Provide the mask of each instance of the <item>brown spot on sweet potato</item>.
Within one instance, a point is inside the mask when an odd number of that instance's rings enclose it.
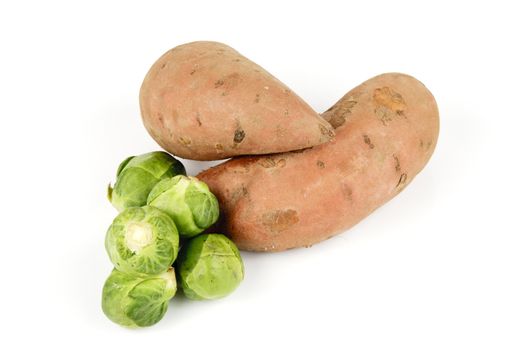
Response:
[[[384,106],[389,109],[393,111],[404,111],[406,108],[406,104],[401,94],[397,92],[389,87],[383,87],[381,88],[375,89],[373,98],[376,104]]]
[[[285,230],[298,223],[299,219],[296,211],[291,209],[284,210],[277,210],[266,213],[262,215],[262,224],[268,228],[271,232],[275,233],[279,233]]]
[[[331,124],[334,129],[336,129],[344,124],[351,114],[352,113],[352,109],[356,106],[358,102],[351,97],[340,101],[328,109],[324,114],[325,119]]]
[[[364,140],[365,144],[367,144],[370,149],[373,149],[375,147],[373,143],[371,141],[369,136],[367,135],[363,135]]]
[[[160,69],[164,69],[166,67],[167,63],[165,62],[161,65]]]
[[[398,157],[394,154],[393,156],[395,163],[395,168],[396,172],[400,172],[401,168],[400,167],[400,162]]]
[[[289,116],[289,112],[288,109],[285,109],[284,114],[284,116]]]
[[[344,198],[345,198],[348,200],[352,200],[353,198],[353,192],[351,188],[348,184],[343,182],[341,187]]]
[[[286,160],[283,158],[279,159],[276,161],[272,158],[268,158],[263,158],[258,161],[258,164],[262,167],[267,169],[270,168],[274,168],[276,167],[281,168],[285,166],[286,164]]]
[[[397,115],[405,118],[405,119],[407,118],[405,114],[404,115],[404,111],[396,111],[396,113]]]
[[[197,121],[199,127],[202,126],[202,123],[198,115],[196,118],[196,122]]]
[[[376,107],[374,111],[379,120],[385,125],[393,120],[397,116],[404,116],[404,111],[406,110],[407,106],[401,94],[397,92],[389,87],[384,87],[376,89],[375,88],[373,97]]]
[[[433,143],[432,139],[426,142],[424,142],[421,138],[419,142],[419,147],[424,151],[428,151],[431,147]]]
[[[178,139],[178,142],[183,145],[183,146],[188,147],[190,146],[192,141],[191,140],[189,137],[180,136]]]
[[[332,138],[336,135],[335,134],[333,130],[326,127],[325,125],[319,124],[319,128],[320,130],[322,135],[327,136],[330,138]]]
[[[191,72],[190,70],[190,75],[193,75],[196,71],[194,68]]]
[[[239,128],[235,131],[234,136],[233,140],[237,145],[238,143],[242,142],[245,137],[245,132],[243,129]]]
[[[325,163],[323,161],[319,160],[318,159],[317,163],[316,163],[319,168],[324,169],[325,167]]]
[[[230,205],[234,205],[239,199],[248,195],[248,191],[245,185],[243,184],[242,183],[241,187],[236,188],[232,193],[230,197]]]
[[[242,164],[231,168],[231,171],[235,174],[246,174],[250,173],[251,169],[249,165],[250,164]]]
[[[260,94],[256,94],[255,100],[254,101],[255,103],[259,103],[260,101]]]
[[[401,175],[397,184],[396,187],[397,188],[401,186],[402,187],[406,182],[407,178],[407,174],[405,173],[401,174]]]
[[[263,158],[258,161],[258,163],[259,165],[264,168],[270,168],[275,167],[275,162],[273,159],[269,158]]]
[[[238,85],[241,80],[241,77],[239,73],[235,72],[234,72],[216,81],[214,87],[216,88],[220,88],[224,90],[222,93],[223,97],[224,96],[230,93],[228,92],[234,88],[234,87]]]
[[[388,122],[392,121],[393,117],[392,119],[391,111],[390,111],[383,106],[378,106],[374,111],[375,114],[379,119],[382,123],[383,125],[387,125]]]
[[[224,148],[222,144],[218,143],[215,144],[215,149],[217,153],[222,153],[224,150]]]
[[[344,115],[334,113],[334,115],[330,119],[329,121],[333,128],[336,129],[341,126],[345,123],[346,119],[344,116]]]

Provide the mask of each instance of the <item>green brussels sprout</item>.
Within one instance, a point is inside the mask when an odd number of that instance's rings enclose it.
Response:
[[[181,175],[168,179],[162,180],[154,186],[149,195],[147,200],[147,204],[160,209],[167,213],[172,218],[176,225],[181,236],[187,238],[197,235],[217,221],[219,214],[219,205],[217,199],[205,183],[194,177],[189,177]]]
[[[188,298],[197,300],[221,298],[233,292],[244,278],[244,265],[238,249],[232,241],[222,234],[205,234],[196,237],[190,240],[182,248],[181,255],[177,261],[178,270],[183,292]]]
[[[168,215],[160,210],[153,207],[146,206],[129,208],[120,213],[113,221],[106,234],[105,247],[109,256],[115,267],[121,272],[142,275],[153,275],[167,270],[174,262],[178,254],[179,238],[176,225]]]
[[[159,274],[145,277],[141,277],[124,273],[114,269],[104,284],[102,295],[102,307],[103,311],[108,318],[114,322],[120,325],[133,328],[150,326],[160,321],[166,312],[169,300],[175,296],[177,286],[174,269],[170,268],[166,271]]]
[[[145,205],[148,195],[151,190],[160,180],[182,174],[186,174],[183,164],[166,152],[157,151],[135,156],[129,157],[120,164],[117,171],[117,178],[114,187],[108,186],[108,199],[119,212],[130,207],[139,207]]]

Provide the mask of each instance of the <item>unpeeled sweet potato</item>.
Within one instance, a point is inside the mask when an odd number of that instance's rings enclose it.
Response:
[[[275,153],[306,148],[323,143],[331,139],[334,134],[332,127],[286,86],[262,68],[226,45],[215,42],[194,42],[173,48],[157,60],[147,74],[140,90],[140,103],[143,122],[150,135],[167,151],[183,158],[202,160],[223,159],[238,155]]]
[[[435,147],[439,130],[439,121],[437,105],[431,93],[418,80],[403,74],[392,73],[378,76],[367,81],[349,92],[322,115],[337,131],[333,141],[306,150],[265,156],[250,156],[233,159],[200,173],[198,177],[207,183],[220,202],[222,231],[229,235],[241,249],[255,251],[277,251],[314,244],[351,227],[400,192],[427,163]]]

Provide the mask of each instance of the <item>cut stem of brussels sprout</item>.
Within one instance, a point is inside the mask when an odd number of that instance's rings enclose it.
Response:
[[[108,254],[116,269],[125,273],[142,275],[157,274],[167,270],[174,262],[178,254],[179,238],[176,226],[170,217],[160,210],[153,207],[145,206],[126,209],[116,217],[107,231],[105,245]]]
[[[145,247],[152,243],[153,236],[151,227],[149,224],[133,222],[126,226],[125,243],[130,250],[134,253],[138,253]]]
[[[238,249],[232,241],[222,234],[204,234],[191,239],[185,245],[182,250],[181,255],[177,261],[178,270],[183,291],[188,298],[197,300],[221,298],[233,292],[244,278],[244,265]]]
[[[107,317],[114,322],[123,326],[134,328],[150,326],[160,321],[166,312],[169,301],[175,295],[177,286],[173,267],[168,270],[157,275],[142,277],[127,274],[114,269],[106,281],[103,288],[102,299],[102,308]]]
[[[190,177],[179,175],[172,178],[162,180],[154,186],[149,195],[147,200],[147,204],[160,209],[167,213],[173,219],[182,237],[192,237],[200,233],[217,221],[219,214],[219,205],[216,197],[211,192],[206,184],[194,177]]]
[[[156,183],[163,179],[172,177],[179,174],[186,175],[185,169],[181,162],[165,152],[156,151],[136,156],[129,157],[122,161],[117,170],[117,178],[114,187],[108,186],[107,197],[116,209],[120,211],[130,207],[142,206],[146,204],[148,194]]]

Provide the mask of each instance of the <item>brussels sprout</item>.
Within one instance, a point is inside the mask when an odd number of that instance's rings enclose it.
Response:
[[[203,182],[194,177],[188,177],[181,175],[168,179],[162,180],[154,186],[149,195],[146,204],[159,208],[168,214],[174,221],[182,237],[192,237],[200,233],[217,221],[219,214],[219,207],[217,199],[210,191],[207,185]]]
[[[123,210],[130,207],[139,207],[146,204],[147,197],[153,186],[162,179],[181,174],[186,175],[185,169],[181,162],[165,152],[157,151],[127,158],[119,166],[117,172],[117,178],[114,187],[108,186],[108,198],[114,207],[119,211]]]
[[[236,289],[244,277],[244,266],[239,251],[233,242],[225,236],[221,234],[204,234],[190,240],[182,249],[181,255],[177,261],[177,265],[183,292],[188,298],[197,300],[208,299],[214,299],[226,296]]]
[[[116,269],[122,272],[141,275],[156,274],[167,270],[174,262],[178,253],[179,238],[176,226],[168,215],[153,207],[145,206],[129,208],[120,213],[113,221],[106,234],[105,246],[109,256]]]
[[[166,271],[157,275],[144,277],[140,277],[124,273],[114,269],[104,284],[102,296],[102,308],[107,317],[114,322],[127,327],[146,327],[154,324],[161,320],[167,309],[169,300],[175,295],[177,286],[174,269],[170,268]]]

